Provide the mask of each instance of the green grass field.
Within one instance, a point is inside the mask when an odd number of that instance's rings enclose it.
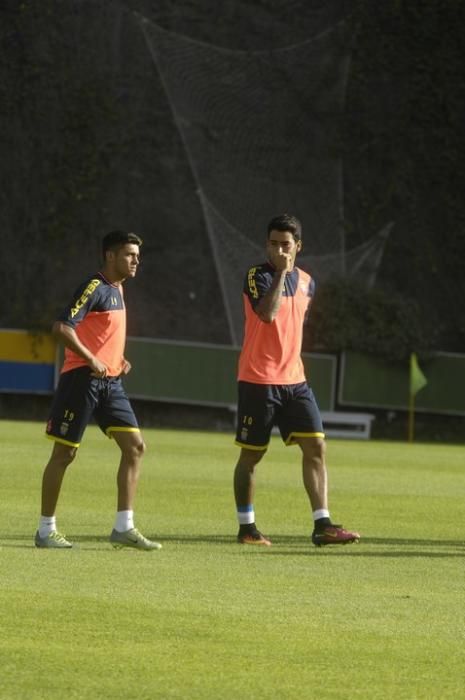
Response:
[[[238,454],[231,434],[146,430],[147,451],[136,509],[139,529],[164,543],[161,553],[112,549],[107,540],[114,520],[117,448],[94,427],[89,428],[78,456],[66,477],[58,512],[58,527],[78,545],[70,551],[35,550],[32,537],[37,526],[41,475],[51,447],[40,423],[0,422],[1,467],[0,592],[0,699],[108,699],[289,699],[464,698],[465,661],[465,447],[329,440],[330,507],[334,519],[362,532],[361,544],[319,549],[310,545],[311,514],[301,482],[298,448],[285,448],[277,437],[259,468],[256,504],[258,526],[274,540],[266,551],[235,544],[237,528],[232,493],[232,472]]]

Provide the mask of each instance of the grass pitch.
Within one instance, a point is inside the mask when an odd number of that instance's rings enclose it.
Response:
[[[137,499],[136,524],[145,534],[163,542],[161,553],[111,549],[108,539],[114,520],[117,448],[94,427],[89,428],[77,458],[66,476],[58,510],[58,527],[78,546],[68,551],[37,550],[32,545],[39,512],[41,474],[51,448],[39,423],[0,422],[1,467],[0,590],[0,696],[2,700],[107,699],[293,699],[462,698],[465,663],[465,447],[329,440],[330,507],[334,519],[362,532],[361,544],[319,549],[310,545],[311,512],[301,483],[298,448],[285,448],[277,437],[259,468],[255,505],[259,527],[272,538],[273,546],[262,550],[235,544],[237,529],[232,492],[232,472],[238,453],[231,434],[144,430],[148,448]]]

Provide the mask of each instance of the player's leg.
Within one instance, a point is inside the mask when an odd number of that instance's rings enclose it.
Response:
[[[323,511],[328,512],[328,483],[325,457],[326,447],[324,439],[320,437],[296,437],[295,441],[299,446],[302,452],[302,474],[304,486],[310,501],[313,513]],[[329,521],[329,514],[327,518]]]
[[[314,527],[312,535],[312,542],[318,546],[332,544],[344,544],[354,542],[360,539],[359,533],[347,530],[340,525],[332,523],[328,506],[328,483],[325,456],[326,450],[325,441],[321,438],[309,438],[301,437],[295,439],[302,451],[302,464],[303,482],[311,504],[314,523]]]
[[[282,411],[282,421],[280,425],[281,432],[287,444],[298,444],[302,452],[302,467],[303,483],[310,501],[314,524],[312,540],[315,545],[331,544],[342,544],[359,540],[359,533],[346,530],[341,526],[332,524],[328,504],[328,481],[326,461],[326,446],[320,412],[311,389],[304,383],[291,388],[289,400]]]
[[[64,476],[67,468],[75,458],[82,436],[89,421],[96,399],[88,368],[83,367],[61,375],[54,397],[46,430],[46,436],[55,441],[50,458],[43,472],[41,498],[41,513],[38,529],[35,536],[36,547],[47,548],[68,548],[73,545],[57,530],[56,519],[56,510]]]
[[[124,547],[131,547],[147,551],[161,549],[162,545],[145,537],[134,525],[134,505],[140,473],[141,461],[145,451],[145,444],[139,431],[113,430],[111,434],[121,451],[121,456],[117,476],[117,512],[114,527],[110,537],[111,542],[115,548]]]
[[[258,544],[269,546],[271,543],[258,529],[255,522],[254,499],[255,489],[255,468],[267,450],[258,451],[242,448],[240,454],[234,473],[234,492],[239,529],[237,538],[239,543],[244,544]]]
[[[273,424],[274,410],[274,405],[271,397],[272,387],[265,385],[257,385],[245,382],[239,382],[238,389],[239,394],[237,420],[236,444],[242,448],[234,472],[234,492],[237,516],[239,525],[238,542],[244,544],[258,544],[268,546],[272,543],[258,531],[255,521],[254,499],[255,489],[255,468],[266,452]]]
[[[118,430],[112,432],[112,436],[117,444],[121,451],[120,461],[117,476],[117,512],[129,511],[133,511],[141,467],[141,461],[145,452],[145,445],[140,431],[130,431]]]
[[[121,453],[117,476],[117,509],[114,527],[110,536],[110,541],[114,547],[131,547],[144,550],[155,550],[163,548],[161,544],[150,540],[143,536],[135,526],[134,521],[134,506],[141,469],[141,463],[145,450],[145,444],[131,405],[119,378],[111,378],[103,381],[106,385],[95,413],[96,418],[101,428],[108,436],[113,438],[120,449]]]
[[[41,514],[38,529],[35,536],[35,546],[45,548],[69,548],[73,545],[57,530],[56,519],[56,509],[65,471],[76,455],[77,448],[56,442],[54,446],[49,460],[43,472],[41,498]]]
[[[54,446],[49,460],[43,472],[41,502],[41,514],[49,518],[55,516],[56,508],[66,468],[69,466],[76,456],[77,448],[56,442]]]

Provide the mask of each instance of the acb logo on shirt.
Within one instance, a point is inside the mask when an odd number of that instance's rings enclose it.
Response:
[[[259,295],[258,290],[256,284],[255,277],[256,267],[252,267],[254,268],[249,269],[248,276],[248,282],[249,290],[251,294],[254,299],[258,299]]]
[[[74,306],[71,310],[70,315],[73,319],[79,311],[87,302],[94,291],[101,283],[99,279],[93,279],[88,285],[82,294],[80,298],[76,301]]]

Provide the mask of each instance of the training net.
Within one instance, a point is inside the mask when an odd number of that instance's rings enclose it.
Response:
[[[358,248],[348,251],[345,245],[342,160],[338,152],[339,132],[344,105],[350,54],[345,25],[342,21],[330,29],[294,46],[258,51],[232,50],[201,42],[167,30],[138,14],[137,19],[165,90],[189,161],[200,199],[227,315],[232,344],[240,345],[243,329],[242,286],[247,268],[262,261],[268,221],[277,214],[290,212],[303,222],[304,253],[299,256],[298,263],[319,281],[356,275],[369,286],[373,285],[390,224]]]

